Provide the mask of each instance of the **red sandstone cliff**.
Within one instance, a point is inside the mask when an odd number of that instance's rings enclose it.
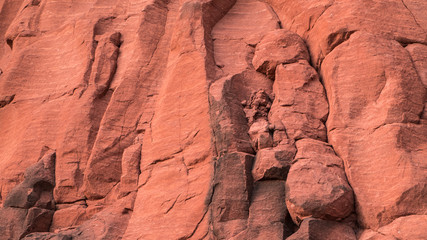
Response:
[[[427,2],[423,0],[180,0],[61,0],[0,0],[0,195],[0,239],[270,239],[427,239]]]

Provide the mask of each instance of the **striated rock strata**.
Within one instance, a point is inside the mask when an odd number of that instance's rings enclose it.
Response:
[[[427,185],[427,2],[419,0],[320,0],[167,0],[84,0],[0,0],[0,239],[272,239],[426,239]]]

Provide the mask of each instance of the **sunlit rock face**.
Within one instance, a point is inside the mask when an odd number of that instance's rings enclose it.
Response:
[[[307,0],[143,0],[0,0],[0,239],[242,239],[427,239],[427,6],[427,2],[420,0]]]

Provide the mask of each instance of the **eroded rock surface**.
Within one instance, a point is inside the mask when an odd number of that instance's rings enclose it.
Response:
[[[356,235],[352,228],[344,224],[331,221],[322,220],[313,218],[307,218],[301,223],[299,230],[288,238],[286,239],[293,240],[313,239],[324,240],[356,240]]]
[[[347,217],[354,209],[353,191],[347,182],[343,167],[342,160],[336,156],[331,147],[320,141],[314,140],[304,139],[296,142],[297,150],[296,161],[289,170],[286,193],[286,200],[288,208],[293,220],[299,224],[304,218],[311,217],[319,218],[329,220],[341,220]]]
[[[59,1],[37,0],[0,0],[0,239],[279,239],[384,239],[425,239],[427,198],[427,2],[418,0],[345,0],[341,1],[327,0],[159,0]]]
[[[20,239],[33,232],[42,232],[49,231],[55,208],[55,203],[53,197],[53,189],[55,185],[55,166],[56,156],[55,151],[48,148],[44,148],[41,153],[41,157],[38,162],[26,169],[24,176],[24,181],[11,190],[4,200],[3,207],[0,211],[1,220],[0,221],[0,229],[2,233],[1,239]]]
[[[407,51],[396,41],[377,38],[368,33],[357,32],[348,41],[339,46],[325,58],[322,69],[330,106],[330,111],[327,123],[329,140],[337,152],[344,160],[348,179],[355,192],[357,210],[359,214],[360,224],[374,229],[387,224],[397,217],[404,215],[421,214],[425,211],[427,202],[424,196],[427,188],[426,182],[427,176],[425,171],[426,165],[426,136],[427,127],[426,122],[420,119],[425,103],[426,91]],[[359,61],[345,49],[350,48],[358,49],[358,53],[365,56],[363,63]]]

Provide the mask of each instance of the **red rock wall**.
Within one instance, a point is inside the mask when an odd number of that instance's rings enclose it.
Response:
[[[328,239],[426,239],[427,187],[427,2],[420,0],[319,1],[285,0],[206,0],[202,1],[82,0],[0,0],[0,195],[0,239]]]

